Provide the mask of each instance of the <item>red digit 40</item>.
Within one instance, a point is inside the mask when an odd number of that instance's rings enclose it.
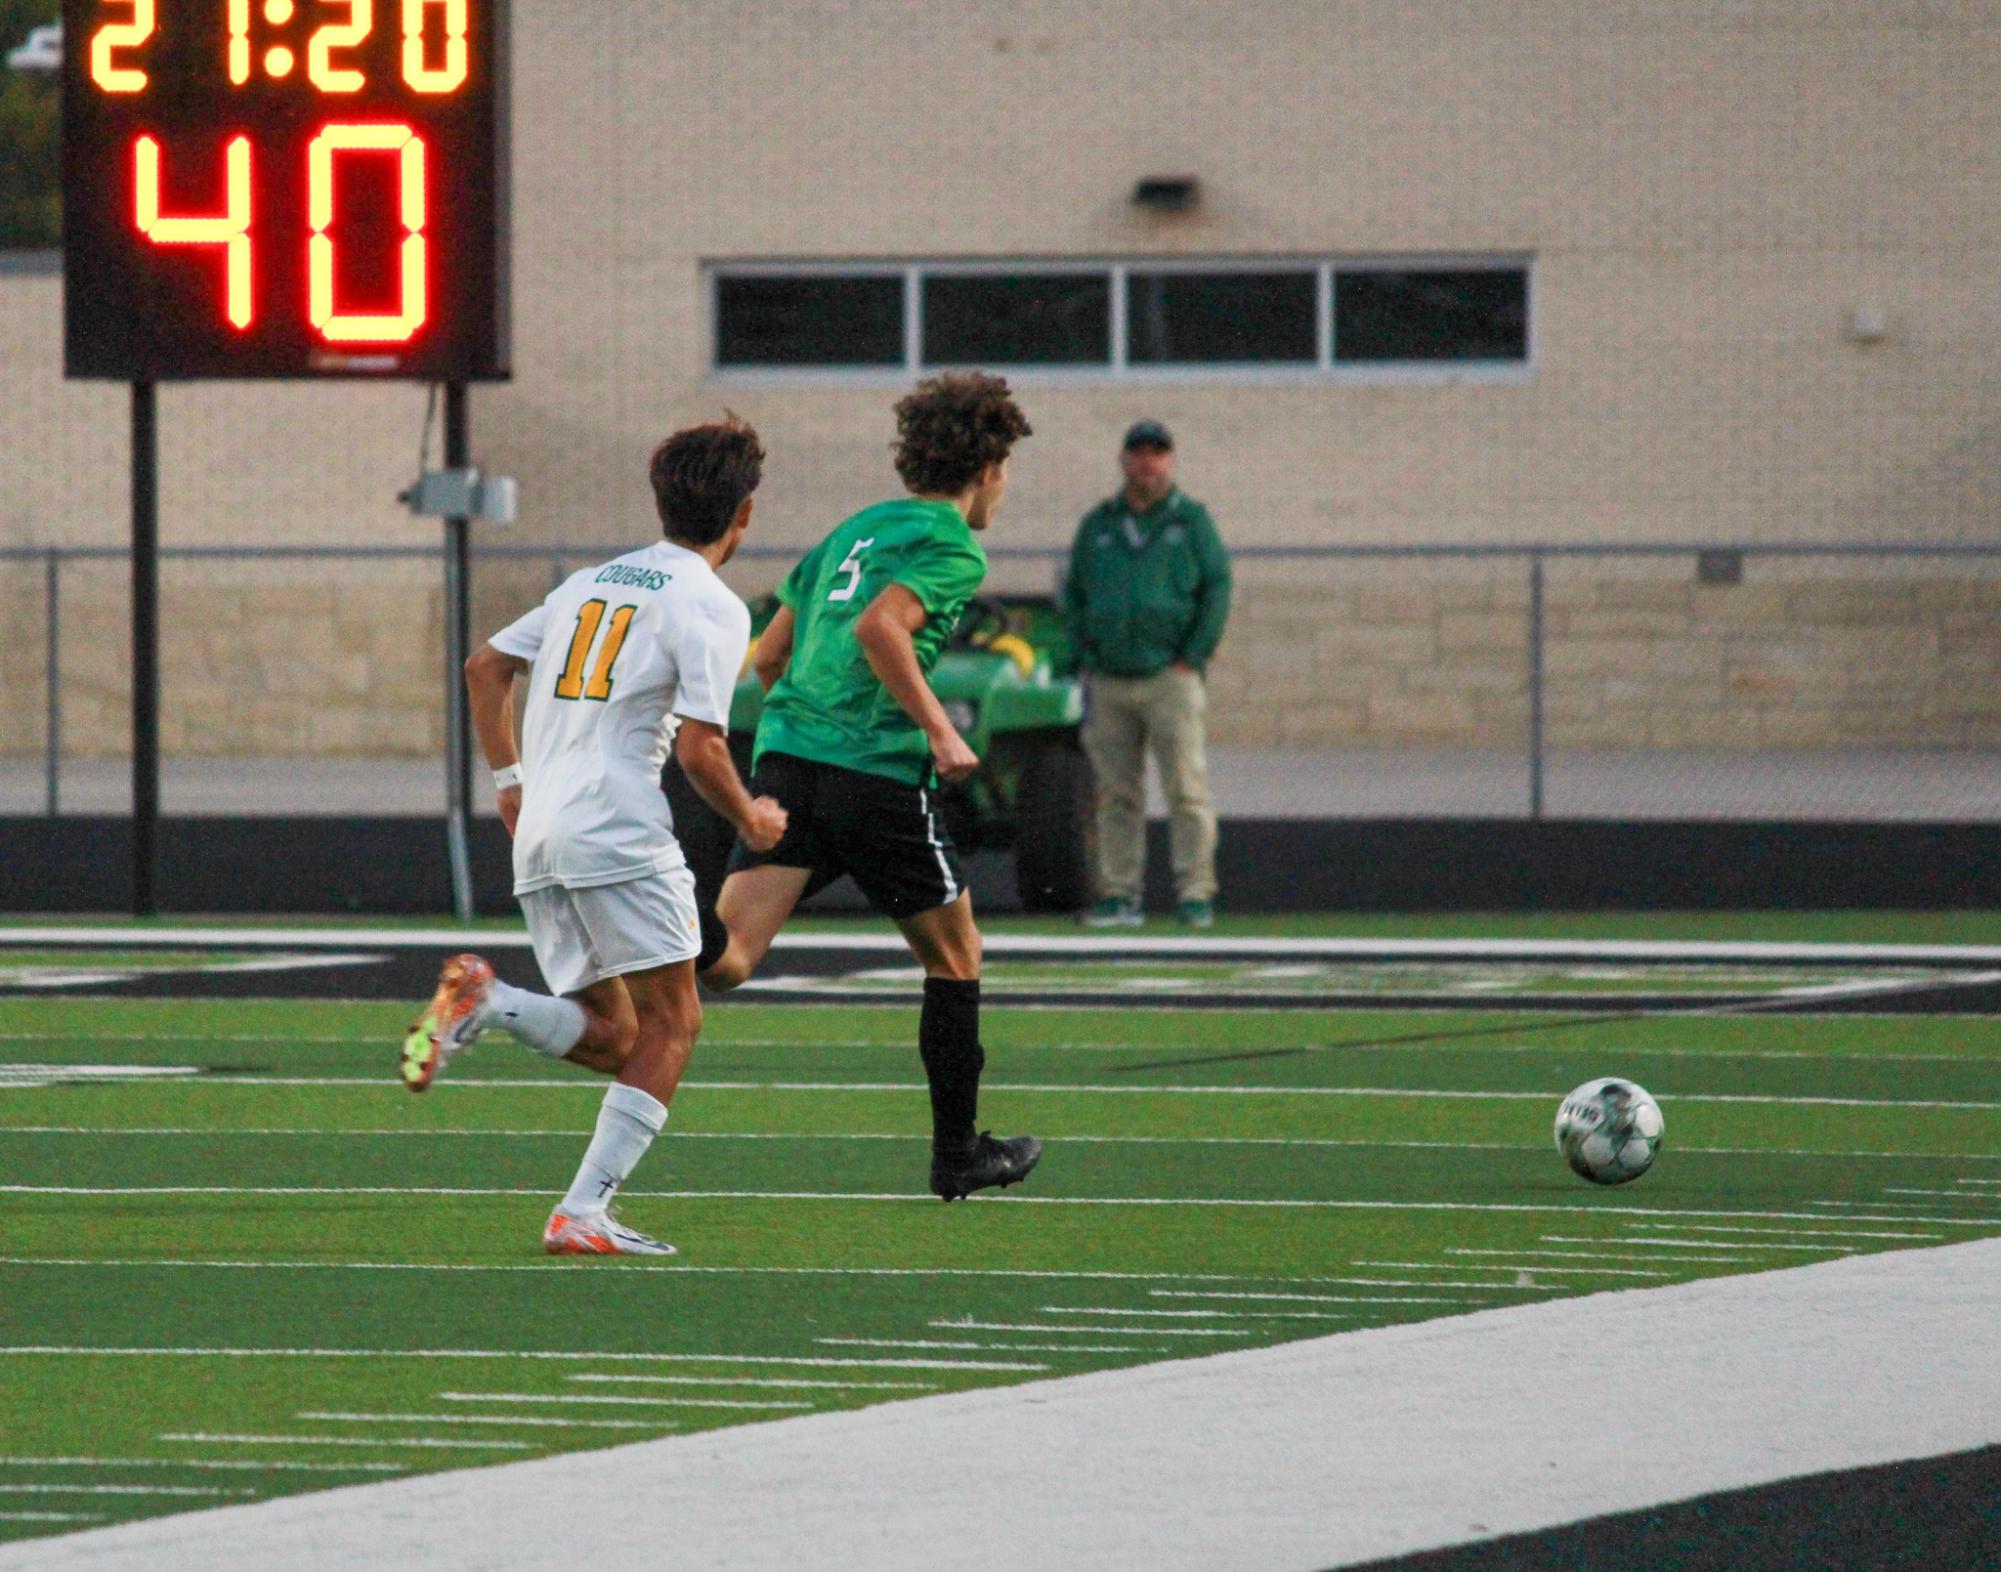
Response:
[[[225,311],[229,321],[240,331],[252,322],[251,217],[251,146],[248,137],[239,136],[229,143],[226,152],[226,197],[224,214],[207,216],[163,215],[161,208],[161,149],[156,139],[143,135],[135,143],[135,215],[138,228],[152,243],[160,245],[219,245],[225,248],[226,266]]]
[[[308,218],[313,232],[309,244],[309,320],[330,343],[407,343],[427,317],[426,144],[407,125],[337,124],[325,127],[309,146]],[[401,244],[401,299],[397,313],[371,315],[338,312],[334,302],[335,243],[328,231],[335,217],[335,163],[340,153],[394,153],[399,161],[400,217],[406,234]]]
[[[427,143],[407,124],[336,124],[325,126],[309,145],[307,179],[309,238],[306,257],[309,323],[326,342],[342,344],[396,344],[409,342],[428,320]],[[162,150],[153,136],[141,135],[134,143],[134,220],[141,234],[158,246],[221,246],[225,257],[224,316],[240,332],[252,323],[254,149],[249,136],[234,137],[225,152],[225,196],[221,213],[167,214],[162,212]],[[403,238],[400,243],[398,308],[393,312],[363,313],[340,311],[335,296],[337,172],[341,157],[374,154],[396,157]]]

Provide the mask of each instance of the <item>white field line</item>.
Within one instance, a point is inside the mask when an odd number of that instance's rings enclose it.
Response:
[[[1262,1274],[1160,1273],[949,1268],[916,1268],[664,1265],[656,1267],[635,1260],[623,1270],[658,1270],[709,1275],[766,1275],[856,1277],[956,1277],[1095,1281],[1344,1282],[1348,1279]],[[202,1260],[0,1257],[0,1266],[84,1268],[148,1268],[299,1271],[306,1270],[521,1272],[604,1270],[602,1263],[448,1263]]]
[[[0,1090],[38,1090],[61,1084],[101,1084],[136,1081],[188,1080],[203,1074],[200,1067],[87,1064],[0,1063]]]
[[[1332,1312],[1309,1310],[1263,1311],[1244,1310],[1170,1311],[1155,1309],[1087,1309],[1059,1306],[1043,1306],[1038,1313],[1138,1317],[1191,1317],[1204,1320],[1242,1320],[1249,1319],[1304,1320],[1339,1322],[1353,1319],[1354,1312]],[[1076,1330],[1102,1330],[1093,1326]]]
[[[823,1346],[1001,1352],[1127,1353],[1142,1351],[1133,1345],[1093,1345],[1014,1343],[835,1337],[817,1337],[814,1342]],[[924,1363],[920,1361],[872,1361],[876,1363]]]
[[[343,1046],[380,1049],[381,1043],[353,1034],[329,1035],[301,1035],[270,1033],[177,1033],[143,1032],[108,1033],[89,1030],[63,1032],[0,1032],[0,1042],[73,1042],[94,1045],[140,1043],[256,1044],[277,1047],[301,1045],[324,1046]]]
[[[1804,1203],[1815,1207],[1852,1209],[1867,1206],[1908,1211],[1925,1211],[1923,1204],[1913,1202],[1873,1201],[1868,1203],[1836,1200],[1815,1200]],[[1912,1222],[1924,1220],[1904,1217],[1868,1219],[1869,1220]],[[1830,1217],[1826,1220],[1844,1220]]]
[[[377,955],[353,953],[349,954],[318,954],[310,956],[283,955],[260,960],[245,960],[177,968],[167,975],[180,976],[202,974],[251,974],[306,969],[361,966],[380,962],[383,958]],[[131,968],[119,968],[121,976]]]
[[[578,1266],[436,1264],[341,1262],[224,1261],[0,1257],[0,1266],[80,1268],[171,1268],[298,1271],[304,1269],[499,1271],[589,1270]],[[898,1275],[1035,1277],[1044,1279],[1249,1282],[1276,1281],[1365,1286],[1401,1287],[1492,1286],[1397,1279],[1241,1276],[1216,1274],[1010,1273],[997,1269],[984,1271],[933,1269]],[[675,1272],[704,1271],[715,1273],[779,1271],[810,1275],[851,1275],[839,1268],[695,1268],[674,1266],[656,1269]],[[858,1268],[853,1275],[877,1275],[886,1269]]]
[[[1838,1244],[1799,1244],[1779,1242],[1752,1243],[1704,1239],[1645,1236],[1628,1238],[1601,1239],[1581,1236],[1543,1235],[1539,1238],[1546,1242],[1606,1246],[1623,1249],[1637,1249],[1652,1253],[1656,1246],[1682,1247],[1760,1253],[1775,1251],[1797,1251],[1811,1253],[1856,1253],[1861,1247]]]
[[[630,1406],[668,1406],[752,1410],[806,1410],[814,1407],[813,1403],[776,1400],[742,1400],[687,1398],[669,1395],[653,1396],[627,1396],[584,1394],[549,1394],[440,1392],[434,1395],[441,1401],[473,1403],[572,1404]],[[300,1414],[302,1418],[323,1418],[331,1416]]]
[[[1966,1186],[1990,1186],[2001,1185],[2001,1180],[1973,1178],[1962,1178],[1956,1183]]]
[[[401,1464],[371,1462],[310,1462],[140,1458],[85,1458],[0,1456],[0,1467],[44,1468],[61,1467],[80,1467],[94,1469],[121,1469],[160,1468],[179,1470],[266,1471],[274,1470],[348,1473],[402,1473],[407,1471]]]
[[[1148,1327],[1070,1326],[1046,1323],[992,1323],[975,1320],[933,1320],[928,1324],[941,1330],[989,1331],[1037,1334],[1164,1336],[1189,1337],[1243,1337],[1253,1335],[1249,1329],[1207,1329]]]
[[[559,1418],[514,1415],[416,1414],[317,1411],[303,1411],[293,1416],[298,1419],[328,1422],[373,1424],[480,1425],[496,1424],[526,1427],[581,1428],[660,1431],[677,1428],[670,1422],[662,1421]],[[385,1446],[399,1444],[397,1438],[388,1438],[376,1444]]]
[[[1723,1233],[1753,1235],[1775,1235],[1797,1239],[1858,1237],[1862,1238],[1934,1241],[1942,1240],[1945,1236],[1930,1232],[1892,1231],[1874,1231],[1840,1228],[1793,1229],[1696,1223],[1692,1224],[1639,1222],[1631,1226],[1651,1230],[1681,1228],[1700,1233]]]
[[[101,1138],[108,1136],[225,1138],[230,1136],[337,1138],[545,1138],[576,1141],[577,1129],[457,1129],[363,1128],[338,1130],[261,1127],[152,1127],[12,1125],[0,1121],[0,1135],[53,1135]],[[1066,1134],[1058,1138],[1065,1144],[1238,1146],[1304,1148],[1541,1152],[1547,1148],[1542,1141],[1484,1142],[1287,1137],[1215,1137]],[[2001,1161],[2001,1154],[1985,1153],[1697,1146],[1675,1144],[1676,1154]],[[921,1143],[922,1135],[875,1132],[737,1132],[676,1130],[673,1140],[878,1142]],[[1964,1184],[2001,1184],[2001,1180],[1960,1180]]]
[[[154,1268],[234,1270],[281,1270],[289,1272],[318,1269],[383,1271],[508,1272],[587,1271],[593,1268],[579,1264],[537,1263],[509,1263],[503,1264],[289,1261],[167,1260],[0,1257],[0,1266],[19,1266],[76,1268]],[[620,1269],[658,1270],[664,1268],[634,1264]],[[687,1270],[676,1266],[666,1270]]]
[[[155,1438],[162,1441],[214,1444],[321,1447],[334,1446],[382,1449],[412,1447],[428,1449],[512,1450],[533,1450],[533,1443],[498,1440],[486,1441],[446,1439],[426,1437],[395,1437],[378,1440],[325,1436],[290,1436],[194,1432],[190,1433],[164,1433]]]
[[[1715,1010],[1699,1013],[1722,1015],[1748,1014],[1799,1002],[1849,997],[1886,996],[1990,984],[2001,979],[2001,971],[1961,971],[1950,975],[1890,980],[1853,980],[1830,984],[1808,985],[1781,988],[1765,998],[1717,1006]]]
[[[1464,1305],[1470,1302],[1461,1298],[1417,1296],[1365,1296],[1276,1293],[1249,1293],[1202,1291],[1150,1290],[1154,1297],[1214,1299],[1255,1302],[1294,1302],[1360,1305],[1421,1303]],[[1500,1285],[1477,1285],[1486,1290]]]
[[[498,949],[524,949],[530,947],[525,930],[468,931],[449,928],[422,929],[375,928],[137,927],[133,928],[44,925],[0,928],[0,944],[141,947],[194,947],[217,948],[283,945],[304,950],[350,946],[394,949],[465,948],[471,943]]]
[[[0,1521],[31,1522],[64,1522],[71,1523],[104,1521],[107,1514],[95,1513],[78,1513],[46,1511],[0,1510]]]
[[[1384,1268],[1433,1270],[1478,1270],[1555,1275],[1620,1276],[1659,1279],[1672,1278],[1673,1273],[1647,1270],[1598,1267],[1570,1267],[1522,1264],[1518,1267],[1499,1262],[1492,1264],[1468,1261],[1440,1262],[1369,1261],[1357,1261],[1357,1265]],[[1496,1282],[1485,1286],[1504,1291],[1517,1285]],[[1422,1286],[1463,1286],[1449,1283],[1435,1283]]]
[[[1772,961],[2001,965],[2001,946],[1779,941],[1686,941],[1610,939],[1462,939],[1147,937],[989,934],[983,944],[988,955],[1276,956],[1379,959],[1415,958]],[[40,925],[0,929],[0,944],[220,948],[280,945],[301,950],[350,947],[461,951],[469,946],[526,951],[531,945],[524,929],[466,931],[458,928],[295,928],[111,927]],[[775,951],[864,953],[907,958],[909,948],[899,936],[888,931],[861,933],[780,933],[772,946]]]
[[[1353,1286],[1413,1288],[1507,1289],[1509,1284],[1403,1278],[1325,1277],[1327,1278],[1301,1279],[1295,1281],[1336,1286]],[[1402,1263],[1407,1266],[1411,1265],[1424,1266],[1428,1269],[1458,1269],[1451,1263]],[[1148,1290],[1157,1296],[1169,1291]],[[1358,1265],[1381,1264],[1358,1261]]]
[[[1558,1260],[1574,1261],[1588,1258],[1592,1252],[1584,1250],[1491,1249],[1464,1247],[1446,1247],[1449,1253],[1504,1257],[1511,1261],[1523,1258],[1546,1257]],[[1731,1257],[1678,1254],[1664,1254],[1650,1251],[1646,1258],[1656,1261],[1688,1265],[1696,1264],[1742,1266],[1742,1261]],[[1616,1251],[1619,1247],[1616,1241],[1594,1241],[1601,1253]]]
[[[255,1497],[260,1493],[253,1489],[180,1486],[151,1486],[103,1484],[69,1485],[40,1483],[36,1484],[0,1484],[0,1494],[120,1495],[209,1498],[236,1498]]]
[[[1389,1210],[1581,1214],[1600,1216],[1721,1217],[1788,1220],[1810,1219],[1818,1214],[1750,1210],[1608,1207],[1587,1204],[1423,1202],[1338,1199],[1179,1197],[1061,1197],[1020,1195],[984,1201],[985,1205],[1032,1206],[1165,1207],[1174,1206],[1300,1210]],[[102,1187],[0,1185],[0,1193],[61,1195],[91,1198],[167,1195],[337,1196],[342,1195],[406,1195],[472,1197],[548,1197],[552,1192],[543,1189],[464,1187],[241,1187],[219,1186]],[[633,1189],[620,1192],[624,1199],[864,1202],[935,1205],[935,1197],[899,1192],[654,1191]],[[1853,1220],[2001,1227],[2001,1218],[1864,1216]]]
[[[786,1389],[809,1388],[851,1390],[900,1390],[930,1392],[938,1390],[936,1383],[901,1381],[852,1381],[774,1378],[638,1375],[586,1373],[570,1375],[564,1379],[575,1382],[658,1385],[733,1386]]]
[[[1512,1091],[1380,1087],[1076,1084],[986,1082],[987,1091],[1036,1095],[1201,1096],[1290,1096],[1556,1102],[1565,1094],[1556,1090]],[[2001,1109],[2001,1101],[1880,1099],[1771,1095],[1676,1093],[1669,1100],[1679,1103],[1853,1107],[1895,1109],[1943,1109],[1987,1111]],[[693,1081],[680,1083],[689,1090],[838,1093],[913,1093],[927,1091],[926,1083],[844,1082]],[[279,1077],[221,1072],[202,1076],[204,1087],[382,1087],[392,1084],[386,1077]],[[593,1092],[593,1084],[553,1079],[460,1079],[445,1083],[450,1090],[531,1090],[577,1093]]]
[[[1933,1188],[1884,1186],[1884,1194],[1913,1195],[1936,1197],[1948,1197],[1962,1201],[1990,1202],[1998,1198],[1979,1194],[1970,1194],[1964,1191],[1947,1188]]]
[[[1049,1369],[1046,1364],[1031,1362],[988,1362],[898,1358],[854,1358],[658,1353],[435,1349],[369,1349],[170,1347],[151,1348],[68,1345],[0,1345],[0,1356],[186,1357],[424,1359],[506,1359],[694,1362],[821,1367],[872,1367],[1017,1371],[1037,1372]],[[186,1436],[168,1436],[161,1439],[200,1439]]]
[[[1231,1319],[1239,1313],[1225,1310],[1166,1310],[1162,1309],[1045,1305],[1038,1308],[1038,1313],[1107,1316],[1137,1316],[1167,1318],[1214,1319]]]
[[[0,985],[20,989],[55,992],[162,977],[229,974],[264,974],[297,970],[351,967],[380,963],[385,957],[367,954],[336,954],[276,955],[257,959],[190,965],[148,961],[92,964],[86,956],[78,965],[62,966],[63,950],[48,950],[44,959],[0,967]]]

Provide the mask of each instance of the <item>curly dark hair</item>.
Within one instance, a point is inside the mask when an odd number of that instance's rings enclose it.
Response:
[[[732,412],[726,411],[724,421],[678,431],[657,447],[650,458],[649,473],[659,515],[669,538],[701,547],[722,539],[742,502],[759,486],[765,453],[755,429]]]
[[[987,466],[1005,459],[1016,442],[1032,434],[1032,427],[1013,399],[1004,377],[978,372],[954,372],[926,379],[895,406],[899,437],[894,449],[895,466],[906,485],[915,494],[953,496],[965,490]]]

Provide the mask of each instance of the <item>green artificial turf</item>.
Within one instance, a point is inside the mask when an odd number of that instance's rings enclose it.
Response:
[[[1046,1138],[1044,1165],[1021,1189],[946,1208],[925,1195],[926,1108],[911,1007],[716,1005],[668,1128],[627,1188],[625,1215],[681,1247],[672,1261],[551,1261],[538,1252],[540,1225],[580,1157],[604,1083],[491,1036],[422,1098],[396,1084],[392,1059],[408,1007],[383,1003],[0,998],[0,1537],[24,1537],[417,1471],[470,1466],[953,1390],[1180,1358],[1399,1322],[2001,1233],[2001,1087],[1990,1019],[1911,1016],[1658,1015],[1446,1010],[987,1010],[983,1123]],[[1608,1072],[1641,1080],[1664,1104],[1668,1138],[1654,1171],[1619,1190],[1586,1186],[1551,1151],[1549,1125],[1562,1092]],[[1103,981],[1104,968],[1065,960],[1055,974]],[[1935,940],[1937,924],[1867,936]],[[1760,991],[1802,980],[1760,971]]]

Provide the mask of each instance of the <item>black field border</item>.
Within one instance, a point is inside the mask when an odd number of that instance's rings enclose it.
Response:
[[[1237,912],[2001,908],[2001,823],[1428,819],[1295,820],[1236,818],[1222,823],[1219,870],[1226,908]],[[160,823],[158,899],[163,910],[228,914],[424,914],[451,908],[443,824],[434,818],[329,816],[168,818]],[[131,888],[131,825],[125,817],[0,817],[0,911],[80,913],[126,910]],[[472,828],[472,873],[477,909],[491,916],[512,913],[509,843],[498,821],[479,819]],[[983,910],[1018,910],[1010,856],[980,854],[967,857],[968,879]],[[1148,905],[1164,912],[1172,907],[1165,825],[1150,825]],[[829,892],[828,905],[853,904],[845,883]]]
[[[984,1002],[991,1008],[1208,1011],[1517,1014],[1583,1022],[1679,1015],[1913,1015],[1986,1017],[2001,1015],[2001,983],[1992,981],[1992,961],[1924,962],[1936,976],[1846,995],[1794,998],[1752,993],[1463,996],[1414,991],[1287,994],[1231,990],[989,989]],[[441,960],[490,936],[469,932],[462,942],[400,946],[386,951],[364,942],[338,944],[340,952],[370,954],[364,964],[318,965],[313,958],[339,930],[315,930],[310,944],[290,945],[277,938],[247,939],[220,928],[204,950],[250,956],[297,952],[302,958],[297,970],[242,972],[171,972],[66,988],[0,984],[0,998],[375,1000],[419,1001],[431,993]],[[732,1005],[915,1007],[922,1001],[912,989],[830,988],[821,985],[879,966],[880,954],[813,945],[808,935],[766,964],[777,981],[709,1002],[724,1011]],[[94,940],[9,939],[0,928],[0,949],[51,954],[148,950],[145,930]],[[482,949],[502,979],[537,991],[545,986],[531,954],[518,941]],[[1090,958],[1141,963],[1170,958],[1124,949],[1110,936]],[[1255,952],[1230,954],[1228,940],[1218,940],[1201,959],[1270,959]],[[1548,965],[1550,958],[1479,958],[1479,965]],[[1853,959],[1788,961],[1804,970],[1858,965]],[[1728,966],[1744,962],[1711,957],[1674,964]],[[1433,960],[1464,962],[1468,958],[1443,949]],[[1566,964],[1592,964],[1589,956],[1563,956]],[[810,978],[802,987],[782,986],[786,977]],[[1397,957],[1423,964],[1427,956]],[[1035,956],[1009,957],[1033,965]]]
[[[1867,1572],[2001,1566],[2001,1447],[1989,1447],[1924,1459],[1813,1475],[1461,1546],[1349,1566],[1351,1572],[1627,1572],[1638,1566],[1653,1572]]]

